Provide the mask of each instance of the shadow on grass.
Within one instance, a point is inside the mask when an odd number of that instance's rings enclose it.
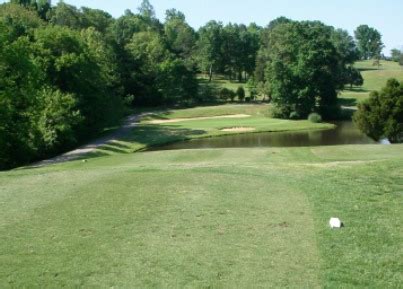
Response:
[[[203,130],[195,130],[182,128],[177,125],[164,126],[158,125],[139,125],[127,135],[120,138],[116,141],[121,141],[134,144],[131,146],[116,142],[110,142],[94,151],[87,154],[80,159],[87,159],[101,157],[113,154],[128,154],[137,151],[142,151],[152,147],[164,145],[175,142],[190,140],[192,136],[205,135],[207,132]]]
[[[366,89],[364,89],[360,87],[352,87],[354,88],[349,87],[345,87],[344,90],[345,92],[349,92],[364,93],[369,93],[370,91]]]
[[[338,101],[341,106],[348,107],[353,107],[357,106],[357,99],[353,98],[339,98],[339,100]]]
[[[359,68],[357,69],[361,72],[370,71],[376,71],[385,70],[381,65],[380,67],[376,67],[370,68],[369,67],[365,68]]]

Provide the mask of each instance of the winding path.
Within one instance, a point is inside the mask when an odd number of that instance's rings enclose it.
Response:
[[[142,117],[147,115],[147,112],[142,114],[134,114],[128,117],[120,128],[109,134],[103,137],[97,139],[89,143],[69,152],[63,154],[50,159],[41,161],[33,164],[28,167],[41,167],[53,164],[59,163],[76,160],[82,157],[87,154],[95,151],[96,149],[109,143],[117,140],[128,134],[139,122]]]

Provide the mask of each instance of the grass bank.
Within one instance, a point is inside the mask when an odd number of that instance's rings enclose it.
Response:
[[[155,152],[141,153],[94,159],[86,163],[78,161],[36,169],[0,172],[0,288],[57,288],[64,287],[107,288],[292,288],[397,288],[402,285],[403,197],[403,146],[375,146],[374,145],[306,148],[237,149]],[[339,231],[331,231],[327,226],[329,217],[340,217],[347,227]]]
[[[241,105],[233,104],[231,105],[226,105],[174,110],[166,110],[144,117],[142,122],[133,129],[131,133],[120,138],[100,148],[95,152],[88,155],[91,157],[105,156],[120,153],[130,153],[151,147],[179,141],[183,141],[201,138],[215,137],[233,134],[256,132],[276,132],[308,130],[331,129],[335,125],[323,123],[316,124],[308,121],[296,121],[275,119],[268,117],[270,106],[249,104]],[[219,116],[237,115],[238,113],[249,117],[221,118],[215,118]],[[229,131],[225,130],[232,128],[245,128],[245,131],[239,130]],[[171,121],[177,119],[183,119],[179,122],[168,122],[164,123],[164,119]],[[156,120],[161,122],[157,124],[151,122]]]
[[[380,61],[381,66],[374,66],[372,61],[360,61],[355,64],[355,67],[360,70],[364,79],[364,85],[361,87],[355,87],[351,89],[346,88],[341,94],[340,96],[342,104],[346,106],[355,106],[361,101],[367,99],[372,91],[379,90],[385,86],[388,79],[393,78],[403,81],[403,66],[400,66],[398,63],[389,61]]]

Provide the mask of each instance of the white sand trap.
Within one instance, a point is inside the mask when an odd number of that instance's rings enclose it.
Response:
[[[180,118],[164,120],[156,120],[148,121],[145,123],[150,124],[159,124],[174,123],[187,121],[200,120],[220,119],[245,118],[251,117],[251,115],[243,114],[238,114],[234,115],[225,115],[219,116],[205,117],[185,118]]]
[[[232,128],[226,128],[221,130],[221,131],[226,132],[251,132],[256,130],[256,128],[248,127],[234,127]]]

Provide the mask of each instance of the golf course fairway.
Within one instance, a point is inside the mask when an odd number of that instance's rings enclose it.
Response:
[[[403,282],[403,166],[403,146],[360,145],[331,147],[193,150],[128,154],[72,162],[33,169],[22,169],[0,173],[0,288],[281,288],[398,288]],[[331,217],[340,217],[346,226],[340,230],[331,230],[327,224]]]

